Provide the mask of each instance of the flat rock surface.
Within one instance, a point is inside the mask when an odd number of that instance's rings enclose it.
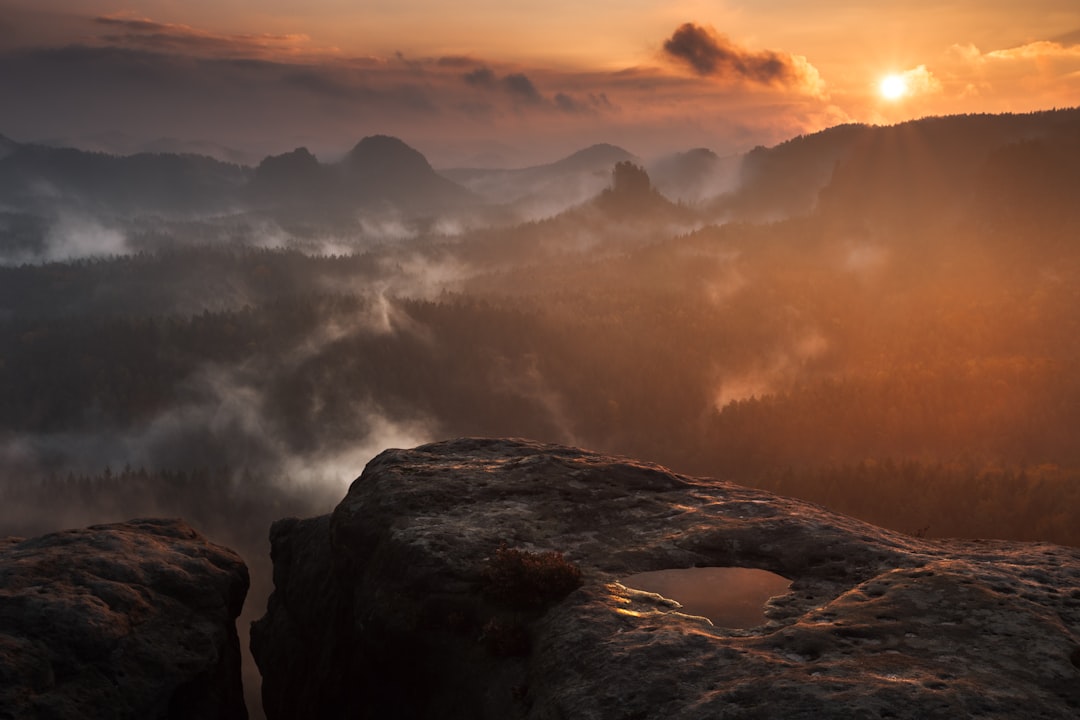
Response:
[[[221,720],[247,717],[241,689],[239,644],[235,624],[248,588],[248,572],[238,554],[211,543],[180,520],[139,520],[51,534],[31,539],[0,539],[0,719],[107,718],[122,719]]]
[[[655,465],[527,441],[464,439],[384,452],[371,462],[330,518],[281,521],[272,530],[276,589],[265,616],[253,629],[253,650],[263,674],[267,717],[365,717],[558,718],[1080,718],[1080,550],[1052,545],[990,541],[931,541],[890,532],[813,505],[720,481],[679,476]],[[677,602],[617,583],[633,573],[698,566],[752,567],[772,571],[793,581],[788,593],[770,599],[763,626],[729,629],[681,612]],[[542,608],[509,607],[491,593],[490,568],[500,547],[529,552],[558,551],[582,570],[582,586]]]

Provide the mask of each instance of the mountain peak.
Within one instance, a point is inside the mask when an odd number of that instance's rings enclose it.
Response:
[[[367,202],[386,202],[412,210],[430,210],[474,201],[472,195],[464,188],[438,174],[423,154],[396,137],[384,135],[374,135],[363,138],[346,156],[341,164],[347,187]]]
[[[601,169],[608,170],[618,162],[627,161],[638,161],[637,157],[621,147],[606,143],[598,143],[578,151],[552,164],[552,167],[577,170],[590,169]]]
[[[385,135],[372,135],[364,138],[356,144],[343,160],[343,164],[351,171],[372,172],[384,173],[388,170],[396,170],[404,173],[433,172],[432,167],[424,155],[398,138]]]

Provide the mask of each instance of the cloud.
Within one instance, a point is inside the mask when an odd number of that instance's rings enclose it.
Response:
[[[898,74],[903,80],[908,93],[914,95],[921,95],[935,93],[942,91],[942,84],[924,64]]]
[[[543,98],[532,81],[524,73],[514,73],[504,77],[502,83],[504,87],[512,97],[523,102],[534,104],[539,104],[543,102]]]
[[[733,78],[766,85],[790,85],[800,81],[800,68],[790,55],[769,51],[753,52],[735,45],[725,36],[693,23],[685,23],[676,29],[671,37],[665,41],[663,48],[667,55],[689,65],[698,75],[727,78]]]
[[[1075,45],[1080,45],[1080,29],[1077,29],[1070,32],[1067,32],[1051,39],[1052,41],[1066,46]]]
[[[441,67],[460,68],[469,67],[478,64],[477,60],[469,56],[444,56],[437,59],[436,64]]]
[[[830,348],[830,342],[822,333],[813,328],[808,328],[784,344],[789,346],[779,348],[772,353],[771,357],[761,358],[755,365],[740,372],[724,373],[713,393],[713,403],[718,412],[731,403],[775,393],[789,387],[808,366],[812,366],[826,356]]]
[[[522,72],[509,73],[500,78],[489,66],[483,66],[465,73],[461,76],[467,86],[488,91],[502,91],[514,104],[519,110],[521,105],[541,109],[553,109],[566,114],[581,114],[614,109],[605,92],[589,93],[582,99],[565,92],[558,92],[549,99],[544,96],[530,77]],[[483,112],[490,114],[494,109],[490,104],[470,106],[475,110],[482,108]]]
[[[486,88],[495,86],[497,82],[497,76],[489,67],[481,67],[462,75],[466,84],[476,87],[481,87]]]
[[[520,72],[509,73],[500,78],[490,67],[482,66],[464,74],[462,78],[467,85],[484,90],[501,90],[515,102],[520,102],[533,105],[540,105],[544,103],[544,99],[534,83],[528,76]]]
[[[595,142],[615,142],[642,154],[661,154],[690,143],[729,153],[822,127],[821,95],[808,91],[817,72],[798,56],[776,55],[795,77],[793,82],[767,94],[747,92],[749,82],[716,82],[716,76],[684,72],[665,63],[620,70],[539,66],[466,55],[353,57],[317,47],[301,35],[231,35],[139,17],[102,16],[84,19],[65,42],[0,51],[0,97],[20,97],[20,102],[5,106],[3,133],[29,141],[46,141],[87,147],[90,139],[104,133],[123,133],[136,145],[164,136],[226,144],[256,158],[304,145],[320,156],[333,158],[366,134],[392,134],[406,139],[438,167],[453,167],[468,158],[499,154],[506,166],[545,163]],[[744,60],[741,67],[759,72],[768,64]],[[96,143],[93,149],[118,150]]]
[[[939,75],[956,98],[983,112],[1013,112],[1075,105],[1080,86],[1080,45],[1070,40],[1078,33],[1070,33],[1055,40],[1037,40],[1013,47],[984,51],[973,44],[957,44],[949,48]]]
[[[93,218],[63,214],[47,233],[45,259],[52,261],[59,261],[102,256],[123,255],[128,253],[129,249],[125,235],[117,229],[105,227]]]
[[[955,44],[950,49],[950,55],[972,65],[983,65],[992,61],[1044,60],[1065,59],[1080,59],[1080,46],[1077,42],[1061,40],[1057,41],[1041,40],[1014,47],[984,52],[973,44]],[[1065,37],[1072,38],[1075,34],[1080,41],[1080,32]]]
[[[1069,45],[1051,41],[1036,41],[1016,47],[987,53],[982,57],[994,60],[1033,60],[1057,58],[1080,58],[1080,45],[1075,44]]]
[[[588,106],[568,95],[560,92],[554,96],[554,101],[557,107],[564,112],[573,113],[587,112],[589,110]]]
[[[581,97],[576,97],[564,92],[557,92],[552,99],[554,106],[561,112],[573,115],[582,114],[593,114],[601,112],[612,112],[617,110],[604,92],[594,93],[590,92]]]
[[[168,51],[215,57],[253,57],[272,58],[284,55],[295,56],[306,54],[338,54],[337,48],[310,48],[310,37],[304,34],[244,34],[222,35],[180,24],[163,23],[144,18],[133,18],[117,16],[97,16],[91,22],[112,31],[100,36],[100,40],[112,46],[151,50],[157,52]]]

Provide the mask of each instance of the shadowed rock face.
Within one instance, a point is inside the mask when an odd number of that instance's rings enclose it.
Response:
[[[718,481],[678,476],[656,466],[569,448],[518,441],[464,439],[383,453],[371,462],[330,517],[276,522],[271,532],[276,586],[265,617],[253,627],[252,648],[263,674],[267,717],[576,718],[928,718],[979,717],[1072,718],[1080,715],[1080,551],[1059,546],[1000,542],[930,542],[883,530],[813,505]],[[673,601],[614,582],[633,573],[694,566],[756,566],[792,579],[791,591],[770,601],[765,625],[743,631],[715,627],[706,619],[682,614]],[[485,588],[487,568],[501,546],[529,551],[560,551],[581,569],[584,585],[547,607],[527,610],[502,606]]]
[[[0,718],[7,720],[69,718],[229,720],[247,718],[241,687],[239,644],[235,626],[248,586],[248,571],[237,554],[209,542],[181,520],[141,520],[56,533],[32,539],[0,539]]]

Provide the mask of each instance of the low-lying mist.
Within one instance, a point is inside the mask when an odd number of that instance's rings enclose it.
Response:
[[[0,534],[26,535],[144,515],[182,515],[214,540],[238,549],[252,568],[253,586],[244,619],[260,615],[270,588],[267,531],[273,519],[328,512],[378,451],[457,436],[520,436],[648,459],[682,472],[720,477],[805,498],[901,531],[938,536],[990,536],[1080,544],[1080,449],[1074,437],[1080,422],[1080,300],[1078,293],[1080,211],[1058,187],[1031,200],[1044,181],[1022,175],[1033,158],[1072,157],[1074,113],[1006,119],[994,133],[958,120],[925,127],[851,128],[752,152],[724,194],[687,185],[677,203],[659,192],[643,169],[619,156],[598,193],[542,218],[520,220],[520,202],[480,209],[466,192],[462,207],[410,213],[385,200],[325,220],[304,212],[223,211],[217,215],[33,211],[8,205],[0,220]],[[877,131],[942,151],[919,154],[957,167],[908,167],[873,140]],[[709,182],[730,182],[731,166],[697,154],[693,162],[713,163]],[[1050,149],[1009,144],[1036,127]],[[924,194],[922,180],[945,171],[954,184]],[[1059,167],[1055,181],[1080,192],[1080,180]],[[852,167],[873,175],[872,185],[857,182]],[[475,189],[497,176],[472,174]]]

